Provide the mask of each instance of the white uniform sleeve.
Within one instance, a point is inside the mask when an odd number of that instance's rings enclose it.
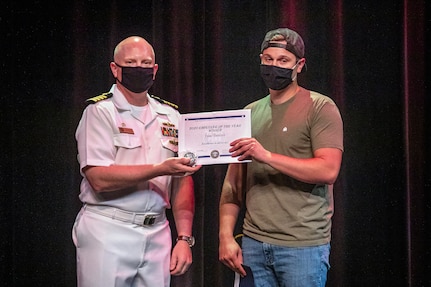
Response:
[[[108,166],[113,164],[115,160],[116,148],[114,144],[113,137],[114,131],[119,128],[115,126],[115,122],[112,118],[108,110],[102,105],[89,105],[84,111],[76,132],[76,137],[78,148],[78,157],[81,171],[86,166]]]

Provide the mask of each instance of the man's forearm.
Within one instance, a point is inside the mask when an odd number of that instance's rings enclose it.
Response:
[[[230,239],[234,236],[233,234],[235,226],[237,221],[240,208],[238,205],[230,203],[220,204],[219,215],[220,220],[219,225],[219,239],[221,243],[225,240]]]
[[[184,235],[188,236],[192,235],[192,231],[193,221],[195,206],[194,187],[193,180],[191,176],[188,176],[180,178],[174,178],[173,183],[173,189],[171,199],[172,209],[175,221],[177,231],[178,235]]]
[[[123,166],[119,165],[103,166],[93,166],[85,168],[84,172],[93,189],[97,192],[106,192],[124,189],[135,186],[141,182],[153,178],[162,174],[162,169],[157,165],[152,165]]]
[[[291,177],[304,182],[314,184],[333,184],[335,181],[338,175],[341,163],[342,151],[334,148],[319,149],[315,153],[315,157],[311,158],[303,158],[305,159],[288,157],[280,154],[271,153],[271,158],[266,163],[281,172]]]

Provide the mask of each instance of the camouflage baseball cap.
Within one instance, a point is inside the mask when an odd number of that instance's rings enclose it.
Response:
[[[261,52],[269,47],[276,47],[283,48],[287,50],[292,53],[299,58],[303,58],[305,54],[305,48],[304,43],[300,35],[296,32],[290,29],[286,28],[280,28],[267,32],[261,46]],[[276,35],[282,35],[287,44],[277,43],[282,40],[273,40]]]

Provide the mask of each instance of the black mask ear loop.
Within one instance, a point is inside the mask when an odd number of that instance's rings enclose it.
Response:
[[[121,68],[124,68],[125,66],[120,65],[115,62],[114,63],[115,65]]]
[[[294,70],[295,72],[296,67],[297,69],[297,65],[298,65],[300,60],[298,60],[295,65],[291,68],[293,72]],[[295,76],[293,79],[292,77],[292,81],[295,81],[297,77],[298,73],[296,69]]]

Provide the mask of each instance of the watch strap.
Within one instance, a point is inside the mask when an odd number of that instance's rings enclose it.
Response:
[[[189,247],[193,247],[195,243],[195,240],[193,236],[179,235],[176,240],[178,242],[179,240],[183,240],[187,242],[189,245]]]

